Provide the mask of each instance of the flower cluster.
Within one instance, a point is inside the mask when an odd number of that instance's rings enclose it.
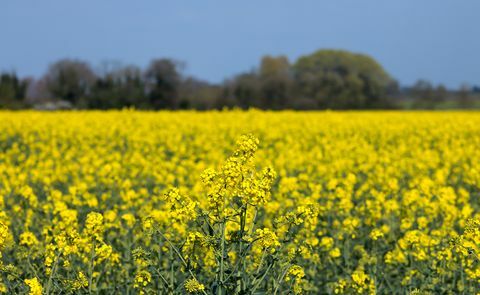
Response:
[[[36,277],[35,277],[31,279],[26,279],[24,280],[26,285],[29,287],[29,295],[42,295],[42,287],[40,283]]]
[[[185,283],[185,288],[188,293],[194,293],[199,292],[205,290],[205,289],[204,285],[200,283],[195,279],[188,279]]]

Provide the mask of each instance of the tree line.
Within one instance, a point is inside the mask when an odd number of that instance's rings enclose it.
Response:
[[[284,56],[264,56],[257,67],[248,72],[237,75],[218,84],[212,84],[184,74],[185,63],[166,58],[155,59],[144,69],[134,66],[124,66],[113,63],[105,63],[96,71],[85,61],[70,59],[63,59],[51,64],[44,75],[40,79],[25,78],[21,79],[14,73],[4,73],[0,75],[0,107],[9,108],[23,108],[28,107],[51,108],[110,109],[129,107],[141,109],[196,109],[200,110],[230,108],[291,109],[367,109],[410,108],[432,108],[453,101],[462,107],[473,107],[480,89],[463,86],[457,91],[448,90],[444,85],[435,86],[425,80],[420,80],[410,87],[399,87],[398,83],[387,73],[379,63],[369,56],[341,50],[320,50],[312,54],[303,56],[292,63]]]

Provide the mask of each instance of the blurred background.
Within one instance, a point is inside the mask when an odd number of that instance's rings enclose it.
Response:
[[[78,1],[48,0],[0,1],[0,108],[15,109],[27,108],[44,109],[109,109],[129,107],[140,109],[220,109],[224,108],[299,109],[480,109],[480,27],[478,20],[480,1],[415,0],[391,1],[378,0],[304,1],[222,1],[218,0],[192,1],[162,1],[86,0]]]

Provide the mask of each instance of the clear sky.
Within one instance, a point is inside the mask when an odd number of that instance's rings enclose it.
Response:
[[[457,87],[463,82],[480,85],[480,0],[400,0],[396,1],[378,0],[299,0],[295,1],[273,0],[173,0],[169,1],[153,0],[28,0],[0,0],[0,70],[16,71],[20,75],[41,76],[52,61],[65,57],[83,59],[95,66],[106,60],[115,60],[145,67],[152,58],[169,57],[187,62],[186,73],[214,82],[220,82],[225,78],[253,68],[264,54],[286,55],[293,61],[300,56],[322,48],[338,48],[369,54],[379,61],[389,73],[404,85],[413,83],[419,78],[425,78],[437,83],[442,82],[451,87]]]

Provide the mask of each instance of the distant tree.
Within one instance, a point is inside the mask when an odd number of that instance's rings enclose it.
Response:
[[[25,99],[27,90],[29,83],[29,79],[19,79],[15,73],[0,73],[0,106],[9,107],[19,107],[25,103]]]
[[[148,107],[148,102],[145,96],[145,82],[143,78],[141,69],[135,66],[126,66],[112,73],[114,78],[115,78],[120,89],[120,93],[119,98],[120,104],[128,106],[136,106],[142,108]]]
[[[133,66],[126,66],[124,67],[116,67],[112,69],[104,71],[102,76],[98,77],[92,88],[92,92],[88,100],[89,108],[98,108],[103,109],[129,107],[149,108],[148,102],[145,97],[145,84],[143,79],[141,70],[137,67]]]
[[[260,105],[264,108],[279,109],[285,108],[288,104],[291,93],[290,92],[292,85],[291,68],[288,59],[284,56],[275,57],[269,56],[264,56],[261,61],[259,72],[261,99]]]
[[[290,91],[292,87],[291,70],[290,65],[287,58],[283,56],[276,57],[268,56],[264,56],[261,61],[259,68],[238,75],[224,83],[221,97],[217,102],[219,107],[225,106],[230,107],[237,106],[245,109],[252,107],[267,109],[281,109],[287,107],[290,97]]]
[[[27,90],[26,98],[29,103],[32,104],[42,103],[47,101],[51,99],[52,95],[49,91],[47,86],[47,82],[45,77],[41,77],[43,78],[32,80],[29,84],[29,86]]]
[[[472,89],[466,84],[462,84],[458,90],[456,94],[459,107],[469,109],[467,108],[472,108],[474,105],[474,100],[472,94]]]
[[[389,88],[394,82],[381,66],[372,58],[366,55],[353,53],[340,50],[320,50],[312,54],[299,58],[293,67],[293,75],[294,73],[296,95],[304,99],[311,99],[315,100],[317,104],[317,108],[332,108],[336,109],[355,108],[382,108],[390,106],[390,101],[387,96],[387,92]]]
[[[188,77],[182,80],[179,90],[179,107],[182,109],[192,109],[205,110],[214,108],[219,97],[221,89],[217,86],[197,79],[192,77]]]
[[[398,82],[399,81],[393,80],[388,84],[387,90],[386,88],[386,93],[387,97],[397,97],[400,95],[401,89],[400,91],[400,86]]]
[[[420,79],[411,87],[410,92],[414,100],[413,108],[422,108],[431,109],[435,107],[436,100],[434,87],[431,82],[424,79]]]
[[[438,103],[444,102],[447,98],[448,96],[448,90],[445,85],[441,84],[439,84],[435,89],[434,93],[435,101]]]
[[[96,79],[95,75],[88,63],[79,60],[63,59],[51,65],[45,75],[46,86],[49,92],[55,98],[65,100],[77,106],[84,106],[86,97],[91,93],[91,89]]]
[[[179,107],[179,89],[181,82],[181,77],[180,70],[183,66],[180,62],[169,59],[156,59],[151,62],[145,73],[146,83],[148,93],[147,93],[151,106],[156,109],[171,108],[175,109]]]
[[[225,83],[222,95],[222,99],[218,101],[221,104],[217,106],[220,108],[224,106],[231,107],[235,106],[240,108],[247,109],[250,107],[261,107],[262,94],[261,89],[261,84],[257,74],[255,71],[250,71],[252,72],[237,75],[234,79],[230,80]]]
[[[409,94],[414,100],[412,107],[416,108],[425,109],[434,109],[440,107],[442,103],[446,101],[449,95],[448,89],[442,84],[437,85],[436,87],[430,82],[424,79],[419,79],[409,90]]]

